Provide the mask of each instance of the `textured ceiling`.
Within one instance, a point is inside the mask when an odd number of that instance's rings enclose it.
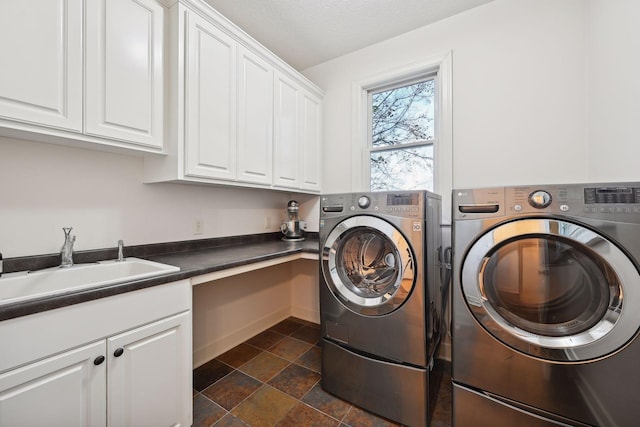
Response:
[[[302,70],[337,57],[448,17],[493,0],[204,0],[251,36],[298,70]]]

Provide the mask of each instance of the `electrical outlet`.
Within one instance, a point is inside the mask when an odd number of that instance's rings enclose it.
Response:
[[[203,234],[204,228],[204,224],[203,220],[199,219],[196,219],[193,224],[193,235],[199,235]]]
[[[265,216],[264,219],[264,229],[267,230],[271,229],[272,225],[271,219],[269,216]]]

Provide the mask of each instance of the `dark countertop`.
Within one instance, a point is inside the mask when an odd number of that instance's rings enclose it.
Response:
[[[0,306],[0,321],[107,297],[202,275],[213,272],[301,253],[317,254],[319,250],[317,236],[311,235],[301,242],[286,242],[279,239],[280,233],[262,235],[236,237],[150,245],[143,245],[126,248],[125,256],[145,259],[179,267],[181,271],[150,278],[116,284],[49,297],[42,298]],[[59,256],[48,255],[41,257],[30,257],[22,259],[6,260],[5,264],[20,266],[20,270],[35,270],[28,265],[36,265],[41,268],[50,267],[53,260],[59,261]],[[77,263],[108,259],[114,259],[113,249],[97,251],[87,251],[75,257]],[[8,271],[20,271],[15,267]]]
[[[233,245],[222,247],[182,253],[177,253],[148,257],[149,260],[180,267],[181,273],[190,272],[189,277],[235,267],[304,252],[318,254],[318,241],[314,239],[300,242],[284,242],[279,240],[259,243]]]

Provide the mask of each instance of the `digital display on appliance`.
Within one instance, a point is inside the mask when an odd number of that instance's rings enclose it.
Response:
[[[584,200],[585,204],[631,204],[640,203],[640,187],[604,187],[600,188],[584,188]]]
[[[419,193],[411,193],[409,194],[387,194],[387,206],[397,206],[418,205],[419,203]]]

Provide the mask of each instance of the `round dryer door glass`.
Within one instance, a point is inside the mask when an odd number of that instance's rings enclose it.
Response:
[[[484,258],[480,273],[481,284],[489,304],[494,307],[497,313],[516,327],[535,334],[558,337],[578,334],[588,330],[594,326],[604,317],[612,300],[620,301],[619,287],[609,282],[608,277],[615,277],[611,269],[594,254],[579,250],[568,241],[562,241],[554,237],[527,237],[505,243]]]
[[[414,266],[413,257],[409,245],[401,233],[386,221],[372,217],[352,217],[339,224],[329,235],[325,243],[323,262],[323,273],[329,286],[338,299],[351,310],[361,314],[374,315],[386,314],[398,308],[406,299],[414,284]]]
[[[462,266],[462,287],[468,305],[475,317],[487,331],[504,343],[527,354],[548,360],[567,361],[589,360],[607,355],[620,349],[636,334],[640,325],[640,310],[635,309],[640,302],[640,291],[635,289],[640,277],[633,263],[613,242],[585,227],[570,222],[548,219],[525,219],[501,224],[481,236],[469,249]]]

